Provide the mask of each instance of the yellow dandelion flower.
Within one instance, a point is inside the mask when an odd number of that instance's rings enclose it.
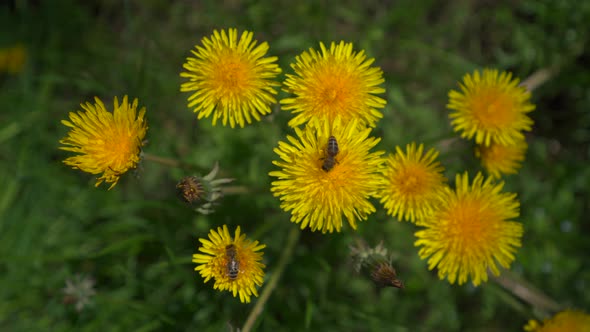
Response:
[[[447,278],[452,285],[457,279],[460,286],[470,278],[475,286],[487,280],[487,268],[495,275],[499,275],[497,264],[507,269],[515,257],[516,247],[520,247],[523,230],[522,224],[510,220],[519,216],[519,203],[516,198],[516,194],[502,193],[503,183],[495,184],[490,177],[486,181],[479,172],[470,187],[467,173],[456,176],[456,191],[448,189],[442,203],[434,213],[417,223],[426,228],[415,233],[418,239],[414,244],[421,247],[418,254],[422,260],[430,257],[428,261],[429,269],[438,268],[439,279]]]
[[[502,174],[516,174],[521,166],[522,161],[525,159],[525,154],[528,147],[526,141],[518,139],[515,143],[508,146],[493,142],[488,146],[478,145],[475,152],[476,156],[481,159],[481,163],[488,173],[497,178],[501,178]]]
[[[140,160],[141,149],[147,129],[147,123],[144,118],[145,112],[145,106],[137,112],[138,100],[134,100],[132,104],[128,104],[128,99],[125,95],[120,105],[116,96],[114,100],[114,109],[113,113],[108,112],[100,99],[95,96],[95,104],[87,103],[81,105],[85,112],[69,113],[69,120],[61,120],[62,124],[71,128],[67,136],[59,141],[63,145],[60,149],[77,153],[79,154],[65,159],[64,163],[82,171],[93,174],[103,174],[97,179],[96,186],[98,186],[104,181],[112,184],[109,189],[113,188],[119,180],[120,176],[129,170],[135,168]]]
[[[199,264],[195,269],[204,279],[205,283],[214,278],[214,289],[231,291],[234,297],[238,295],[242,303],[249,303],[252,295],[258,297],[257,286],[262,286],[264,275],[263,269],[265,265],[260,262],[263,254],[259,251],[267,246],[247,239],[245,234],[241,234],[239,225],[235,231],[233,240],[228,230],[228,226],[224,225],[216,230],[211,229],[207,239],[199,239],[202,245],[199,249],[200,253],[193,254],[192,262]]]
[[[555,316],[540,323],[535,320],[530,320],[524,328],[525,331],[532,332],[590,332],[590,316],[581,311],[571,310],[566,310],[556,314]]]
[[[179,75],[190,80],[181,85],[181,92],[188,92],[195,91],[188,99],[188,107],[198,114],[198,119],[211,116],[214,126],[220,118],[224,127],[228,123],[233,129],[237,123],[242,128],[246,123],[251,124],[253,118],[259,122],[261,115],[272,113],[269,105],[277,102],[275,96],[278,92],[273,88],[281,85],[273,80],[282,71],[276,63],[278,57],[265,57],[270,45],[265,42],[257,45],[257,41],[253,39],[253,33],[245,30],[238,39],[238,29],[229,29],[227,33],[224,29],[219,33],[216,29],[210,38],[204,37],[201,45],[191,52],[196,57],[189,57],[183,66],[187,71]]]
[[[0,72],[6,72],[12,74],[17,74],[23,70],[27,55],[26,48],[22,45],[19,44],[12,47],[4,48],[0,49]]]
[[[421,143],[417,148],[415,143],[407,144],[405,154],[400,147],[396,147],[396,154],[388,156],[386,166],[384,170],[385,184],[379,192],[379,196],[388,214],[400,220],[404,219],[413,222],[417,219],[421,219],[432,213],[439,201],[440,197],[445,191],[447,179],[441,173],[445,170],[436,159],[438,155],[437,150],[431,149],[424,154],[424,147]]]
[[[297,57],[295,63],[290,66],[295,70],[295,75],[287,75],[285,92],[295,94],[294,98],[286,98],[281,100],[285,110],[291,110],[296,116],[288,122],[291,127],[295,127],[312,120],[333,122],[339,116],[345,124],[354,119],[358,120],[360,125],[374,127],[382,115],[378,110],[385,106],[386,101],[374,95],[384,93],[385,89],[378,86],[383,83],[382,70],[378,67],[371,67],[374,59],[367,60],[364,51],[354,52],[352,43],[345,43],[341,41],[338,45],[331,43],[329,50],[320,42],[321,53],[311,48]]]
[[[313,231],[319,230],[323,233],[336,231],[341,232],[343,214],[352,228],[356,229],[357,220],[366,220],[369,214],[375,212],[375,208],[369,201],[369,197],[375,195],[377,188],[384,182],[380,173],[383,161],[381,157],[383,151],[370,153],[369,150],[378,143],[381,139],[369,137],[371,128],[360,129],[357,120],[352,121],[345,125],[337,118],[332,129],[326,122],[323,127],[307,126],[302,130],[295,128],[298,138],[287,136],[288,143],[281,141],[275,151],[281,159],[272,163],[282,169],[268,174],[279,179],[271,183],[271,192],[281,200],[281,209],[292,213],[291,222],[300,223],[301,230],[308,227]],[[337,154],[329,154],[335,147]]]
[[[454,111],[449,116],[455,132],[461,132],[461,137],[470,139],[474,137],[477,144],[490,145],[493,141],[505,145],[513,145],[516,141],[524,138],[522,131],[531,131],[533,121],[526,115],[536,107],[529,102],[531,94],[524,87],[518,86],[519,79],[512,79],[512,73],[503,72],[499,74],[498,70],[484,69],[482,74],[478,71],[464,76],[460,92],[453,90],[449,91],[449,102],[447,107]]]

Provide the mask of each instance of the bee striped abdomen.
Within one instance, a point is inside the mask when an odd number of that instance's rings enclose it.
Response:
[[[326,157],[325,155],[324,161],[322,165],[322,169],[327,172],[331,170],[334,166],[336,162],[335,156],[338,154],[339,150],[338,142],[334,136],[330,136],[328,140],[327,146],[325,151]]]
[[[336,139],[334,136],[330,136],[328,140],[327,148],[326,151],[328,155],[334,157],[338,154],[339,150],[339,147]]]
[[[232,244],[231,244],[227,246],[226,247],[227,264],[226,266],[227,272],[227,276],[231,279],[229,280],[234,280],[237,278],[239,271],[239,260],[237,256],[236,247]]]

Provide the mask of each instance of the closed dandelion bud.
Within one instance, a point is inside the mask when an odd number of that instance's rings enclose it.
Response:
[[[376,247],[370,248],[365,242],[361,240],[357,240],[356,244],[350,246],[350,253],[351,261],[353,265],[354,272],[360,273],[362,268],[371,266],[375,264],[376,262],[387,261],[388,254],[387,250],[383,245],[383,243],[379,243]]]
[[[202,184],[200,180],[197,176],[187,176],[182,179],[176,186],[178,197],[186,203],[193,204],[197,202],[203,198],[204,193],[204,189]]]
[[[373,268],[371,273],[371,277],[375,284],[378,288],[389,287],[404,288],[403,282],[397,278],[397,275],[395,270],[390,263],[385,262],[385,263],[376,264]]]
[[[360,240],[355,245],[350,246],[350,255],[353,268],[356,272],[369,276],[378,288],[389,287],[404,288],[403,282],[397,278],[397,273],[390,263],[392,258],[387,249],[381,243],[371,249],[364,241]]]
[[[196,207],[195,210],[200,213],[207,214],[214,212],[214,206],[221,197],[223,197],[223,189],[222,185],[232,182],[234,179],[225,178],[215,179],[219,169],[217,162],[212,170],[205,177],[191,176],[184,177],[176,186],[178,195],[180,199]]]

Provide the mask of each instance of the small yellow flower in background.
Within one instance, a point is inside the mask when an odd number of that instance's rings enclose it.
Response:
[[[453,111],[449,116],[455,132],[461,132],[461,137],[470,139],[475,136],[476,143],[488,146],[494,142],[506,145],[514,145],[519,140],[525,139],[521,131],[530,131],[533,123],[532,119],[526,114],[533,111],[535,106],[529,102],[531,95],[524,87],[518,86],[519,79],[512,80],[512,74],[505,72],[499,74],[498,70],[484,69],[482,74],[478,71],[464,76],[460,92],[453,90],[449,91],[449,102],[447,107]]]
[[[265,57],[269,47],[266,42],[257,45],[252,32],[244,31],[238,40],[238,29],[229,29],[227,33],[224,29],[219,33],[216,29],[210,38],[204,37],[201,45],[191,52],[195,57],[189,57],[183,66],[188,72],[182,72],[179,76],[191,79],[181,85],[181,92],[190,92],[195,91],[188,99],[188,107],[198,114],[198,119],[211,116],[214,126],[219,118],[224,126],[228,124],[233,128],[237,125],[244,127],[245,123],[251,124],[253,119],[259,121],[262,115],[271,113],[270,105],[277,102],[275,96],[278,92],[273,88],[281,85],[273,80],[282,72],[276,62],[278,57]]]
[[[98,186],[104,181],[112,184],[109,189],[114,187],[122,174],[136,167],[140,159],[141,148],[147,129],[147,123],[144,118],[145,112],[145,106],[137,112],[138,100],[134,100],[132,104],[128,104],[128,97],[124,96],[120,105],[116,96],[114,100],[114,109],[112,113],[107,111],[104,104],[99,98],[95,97],[95,104],[87,103],[81,105],[85,112],[69,112],[69,120],[61,120],[62,124],[71,128],[67,136],[59,141],[63,145],[60,149],[77,153],[79,154],[68,158],[63,162],[75,169],[79,169],[85,172],[93,174],[103,174],[97,179],[96,186]]]
[[[366,220],[369,214],[375,212],[375,208],[369,201],[369,196],[375,196],[377,190],[383,183],[381,172],[383,151],[369,152],[381,139],[370,137],[371,128],[360,129],[357,120],[352,121],[345,125],[337,118],[332,128],[326,121],[322,127],[306,126],[303,130],[295,128],[297,137],[287,136],[287,142],[279,142],[278,147],[274,149],[281,159],[272,163],[282,169],[268,174],[279,179],[271,183],[271,192],[281,200],[281,208],[292,214],[291,221],[300,224],[301,229],[308,227],[313,231],[319,230],[323,233],[341,230],[343,215],[354,230],[358,220]],[[338,146],[338,153],[333,159],[326,153],[330,136],[334,137]],[[329,161],[331,167],[326,167]]]
[[[6,72],[12,74],[16,74],[22,71],[24,67],[26,60],[27,52],[24,46],[19,44],[12,47],[4,48],[0,48],[0,72]]]
[[[524,328],[525,331],[532,332],[590,332],[590,316],[581,311],[571,310],[566,310],[556,314],[555,316],[540,323],[535,320],[530,320]]]
[[[418,221],[418,225],[426,228],[415,233],[418,239],[414,244],[421,247],[419,251],[420,259],[428,259],[429,270],[437,266],[439,279],[447,278],[452,285],[456,280],[460,286],[470,278],[476,287],[483,281],[487,281],[487,268],[495,275],[500,274],[497,264],[507,269],[515,257],[516,247],[520,247],[523,228],[521,223],[508,220],[519,217],[519,203],[516,198],[516,194],[502,193],[503,183],[495,184],[490,177],[485,182],[482,174],[478,173],[470,186],[468,174],[456,175],[456,191],[448,189],[442,203],[434,213]]]
[[[249,303],[252,295],[258,297],[256,286],[262,286],[264,275],[263,268],[266,266],[260,262],[263,254],[259,251],[267,246],[254,241],[253,242],[246,238],[246,234],[241,234],[239,225],[235,231],[235,235],[233,240],[225,224],[222,228],[218,226],[217,230],[211,229],[207,239],[199,239],[202,245],[198,250],[202,253],[193,254],[192,262],[199,264],[195,269],[204,279],[205,283],[214,278],[214,289],[218,289],[221,291],[229,290],[235,298],[238,294],[241,302]]]
[[[374,59],[367,60],[364,51],[354,52],[352,43],[344,43],[342,40],[339,44],[331,43],[329,50],[320,42],[321,53],[311,48],[297,57],[295,63],[290,66],[295,70],[295,75],[287,75],[284,91],[296,95],[292,98],[286,98],[281,100],[285,110],[291,110],[295,116],[289,123],[292,128],[312,120],[333,122],[336,117],[340,117],[344,124],[354,119],[358,121],[359,125],[373,127],[382,116],[378,109],[385,107],[386,101],[374,95],[384,93],[385,89],[378,86],[383,83],[382,70],[378,67],[370,67]]]
[[[525,154],[528,146],[524,139],[518,139],[515,144],[507,145],[507,146],[494,142],[489,146],[478,145],[475,152],[477,157],[481,159],[481,163],[488,173],[497,178],[501,178],[502,174],[517,174],[522,162],[525,158]]]
[[[413,222],[417,219],[421,219],[432,213],[439,202],[441,196],[445,191],[447,179],[441,173],[445,170],[436,159],[438,155],[437,150],[431,149],[424,154],[424,147],[421,143],[417,148],[415,143],[407,144],[405,154],[400,147],[396,147],[396,154],[392,154],[388,157],[386,166],[384,170],[385,184],[379,192],[379,196],[388,214],[399,219]]]

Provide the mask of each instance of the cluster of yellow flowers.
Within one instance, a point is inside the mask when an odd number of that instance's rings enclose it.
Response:
[[[385,106],[385,101],[375,95],[386,92],[378,85],[384,82],[381,69],[371,66],[373,59],[366,60],[364,52],[354,52],[351,43],[331,44],[329,49],[320,42],[320,52],[313,49],[301,54],[291,66],[296,74],[287,76],[284,86],[285,92],[295,95],[279,102],[295,115],[288,124],[295,129],[296,137],[290,136],[275,149],[281,160],[272,162],[281,169],[269,174],[278,179],[272,183],[271,191],[280,198],[282,208],[291,214],[291,220],[304,228],[325,232],[341,231],[343,215],[352,228],[356,230],[358,221],[366,220],[376,210],[370,201],[371,197],[379,198],[388,214],[401,220],[410,220],[425,229],[416,232],[420,258],[429,259],[429,268],[437,267],[441,279],[447,277],[450,283],[463,283],[470,279],[475,286],[487,280],[487,269],[499,275],[497,264],[507,269],[513,260],[523,232],[521,223],[510,221],[519,216],[519,204],[514,193],[502,193],[503,182],[498,184],[478,173],[470,184],[467,173],[456,176],[456,190],[451,189],[442,173],[444,169],[437,160],[438,152],[433,149],[426,151],[423,144],[409,143],[404,150],[398,146],[395,153],[383,158],[384,151],[369,152],[381,139],[371,137],[371,130],[382,116],[379,110]],[[505,91],[506,81],[500,80],[499,86],[482,91],[490,104],[500,100],[504,103],[498,107],[500,116],[508,120],[493,126],[497,137],[519,136],[511,133],[515,126],[509,119],[516,118],[530,127],[530,118],[520,119],[517,115],[523,113],[521,96]],[[486,109],[489,115],[481,120],[484,126],[489,119],[496,122],[494,109]],[[482,98],[478,93],[474,93],[464,99]],[[482,128],[476,127],[473,134],[482,135]]]
[[[321,52],[311,49],[296,57],[296,62],[291,66],[296,74],[288,74],[284,84],[286,92],[291,93],[294,97],[282,99],[281,104],[295,115],[288,123],[294,129],[297,137],[287,136],[287,142],[280,142],[275,151],[281,160],[272,162],[281,169],[269,174],[278,179],[271,184],[271,191],[280,198],[282,209],[291,213],[291,222],[299,223],[302,229],[309,227],[312,231],[319,230],[323,232],[341,231],[343,215],[354,230],[357,226],[357,221],[366,220],[370,214],[377,211],[368,199],[376,196],[383,182],[381,175],[383,151],[369,152],[381,139],[370,137],[371,129],[382,116],[378,109],[383,108],[387,102],[376,95],[386,91],[378,86],[384,82],[381,69],[370,66],[375,59],[367,59],[363,52],[354,52],[351,43],[331,43],[328,49],[320,42]]]
[[[332,43],[328,46],[320,42],[318,50],[312,48],[300,54],[291,65],[294,74],[287,74],[281,88],[289,95],[277,102],[294,115],[289,123],[295,134],[286,136],[274,150],[279,158],[272,163],[279,168],[269,173],[274,179],[270,190],[281,201],[281,208],[291,214],[291,221],[311,230],[326,233],[341,232],[344,218],[353,230],[377,210],[370,199],[378,199],[390,216],[413,223],[422,228],[415,233],[420,258],[428,260],[429,269],[437,267],[439,278],[462,284],[470,279],[475,286],[487,280],[487,269],[498,276],[498,265],[508,269],[523,234],[522,224],[513,220],[519,216],[519,204],[515,194],[502,192],[503,182],[497,183],[479,173],[471,181],[467,173],[456,175],[455,190],[448,185],[436,150],[411,142],[385,157],[385,151],[371,151],[381,140],[371,135],[387,102],[377,95],[385,93],[383,73],[363,51],[354,51],[352,43]],[[242,127],[272,112],[271,106],[277,103],[276,77],[281,73],[276,57],[266,57],[269,47],[266,42],[259,44],[248,30],[239,35],[236,29],[214,31],[212,36],[204,38],[187,59],[181,76],[189,80],[181,85],[181,91],[193,93],[188,97],[188,106],[201,118],[211,117],[214,125],[220,120],[223,126]],[[529,103],[530,94],[506,73],[499,74],[495,69],[465,76],[461,92],[453,91],[449,93],[452,124],[463,137],[475,138],[484,165],[493,176],[514,171],[526,148],[522,131],[531,129],[532,121],[526,114],[535,108]],[[81,105],[85,112],[69,113],[70,120],[61,122],[71,128],[61,148],[78,154],[65,160],[66,164],[91,174],[102,174],[95,184],[110,183],[112,188],[122,174],[138,166],[147,129],[144,107],[137,112],[137,98],[130,104],[126,95],[120,105],[115,97],[113,113],[108,112],[101,100]],[[247,239],[238,226],[232,238],[226,225],[212,230],[192,259],[205,282],[214,279],[214,289],[230,291],[243,302],[249,302],[264,279],[261,249],[266,246]]]
[[[524,87],[518,85],[519,79],[512,79],[512,74],[504,72],[499,74],[498,70],[485,69],[482,73],[476,71],[471,75],[466,73],[460,86],[461,92],[453,90],[449,92],[449,99],[448,108],[454,110],[450,115],[455,132],[461,132],[461,137],[470,139],[475,138],[476,148],[476,156],[480,158],[483,166],[493,177],[500,178],[502,174],[515,174],[520,167],[527,149],[527,144],[523,132],[531,130],[533,122],[526,114],[534,110],[535,106],[530,103],[530,92]]]

